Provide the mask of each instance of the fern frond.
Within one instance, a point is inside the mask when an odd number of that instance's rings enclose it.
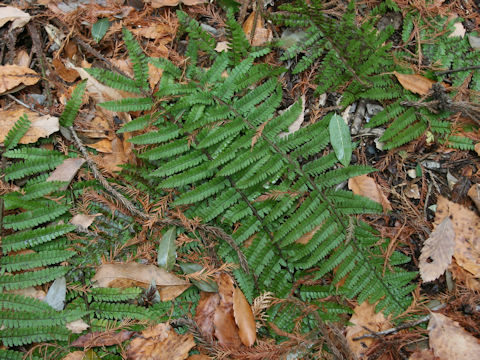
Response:
[[[64,161],[64,156],[58,155],[53,157],[36,159],[30,160],[26,160],[22,162],[18,162],[10,166],[5,169],[5,180],[8,181],[24,178],[24,177],[38,173],[55,169],[59,165]]]
[[[16,251],[48,242],[58,237],[66,234],[76,229],[76,226],[69,224],[60,224],[55,226],[40,227],[33,230],[28,230],[11,234],[2,238],[2,246],[4,251]]]
[[[148,61],[139,44],[134,38],[132,33],[128,29],[124,28],[122,29],[123,37],[124,41],[127,48],[128,54],[132,62],[135,81],[138,87],[144,91],[149,91],[148,76]]]
[[[8,132],[5,138],[4,143],[5,149],[8,150],[15,148],[22,137],[26,134],[30,127],[31,123],[26,113],[17,120],[12,128]]]
[[[35,268],[58,263],[62,262],[70,258],[76,254],[75,252],[66,250],[59,250],[57,251],[43,251],[38,253],[34,253],[15,255],[11,255],[3,257],[0,262],[2,267],[2,272],[6,271],[10,272]]]
[[[0,330],[0,337],[4,345],[9,347],[26,345],[32,343],[49,341],[50,340],[67,341],[70,334],[69,330],[63,326],[46,326],[44,327],[31,328],[33,327],[26,328],[6,329]]]
[[[151,109],[153,105],[153,102],[151,98],[124,98],[124,99],[105,102],[98,104],[108,110],[116,112],[127,112],[142,111]]]
[[[72,97],[70,99],[67,103],[64,110],[61,115],[59,121],[61,126],[69,128],[68,127],[72,126],[75,119],[77,115],[82,103],[82,99],[86,88],[87,82],[88,81],[84,80],[79,82],[72,93]]]
[[[59,205],[55,206],[52,201],[49,206],[35,209],[35,210],[28,211],[15,215],[9,215],[4,217],[4,227],[8,229],[19,230],[24,230],[53,220],[60,216],[69,210],[70,206],[64,205]]]
[[[26,288],[32,286],[36,286],[44,284],[52,281],[65,275],[68,271],[68,267],[64,266],[59,266],[55,267],[51,267],[44,269],[14,275],[4,274],[0,279],[0,289],[11,290],[21,289]]]
[[[136,299],[141,294],[143,290],[140,288],[134,287],[132,288],[122,288],[124,289],[116,288],[93,288],[87,295],[88,300],[90,303],[93,299],[98,302],[119,302]]]
[[[123,75],[107,70],[99,68],[85,68],[84,70],[90,75],[97,79],[102,83],[112,88],[124,91],[138,94],[142,94],[142,89],[135,80],[133,80]]]

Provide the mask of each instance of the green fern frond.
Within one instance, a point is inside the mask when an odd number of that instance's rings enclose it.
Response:
[[[57,156],[45,158],[29,160],[18,162],[10,166],[5,169],[5,180],[8,181],[19,179],[21,179],[27,176],[46,171],[52,170],[59,165],[64,161],[64,156],[58,154]]]
[[[10,347],[26,345],[26,344],[43,342],[52,340],[63,341],[67,341],[70,335],[70,331],[63,326],[47,326],[43,327],[36,327],[9,329],[0,330],[0,337],[4,345]]]
[[[108,110],[116,112],[126,112],[143,111],[151,109],[153,105],[153,102],[151,98],[147,97],[148,98],[126,98],[119,100],[109,101],[98,104]]]
[[[28,311],[33,313],[38,312],[45,312],[52,311],[52,308],[48,304],[44,302],[34,298],[21,295],[12,294],[8,293],[0,293],[0,305],[2,309],[9,309],[13,311]]]
[[[86,311],[76,310],[56,311],[51,309],[47,312],[28,312],[24,311],[6,312],[4,311],[0,313],[0,323],[3,327],[12,328],[21,328],[53,326],[64,325],[69,322],[79,319],[87,313]]]
[[[8,150],[15,148],[22,137],[26,134],[30,127],[31,123],[26,113],[17,120],[12,128],[8,132],[5,138],[4,143],[5,149]]]
[[[3,360],[24,360],[25,358],[25,353],[13,350],[5,349],[0,349],[0,359]],[[32,356],[28,359],[35,360],[42,360],[42,357]]]
[[[88,308],[95,313],[97,317],[107,319],[117,319],[115,320],[130,319],[144,320],[150,318],[149,312],[146,308],[130,304],[114,303],[96,302],[92,302]]]
[[[0,279],[0,289],[11,290],[21,289],[26,288],[32,286],[36,286],[44,284],[52,281],[65,275],[68,270],[68,266],[58,266],[56,267],[51,267],[44,269],[14,275],[4,274]]]
[[[66,205],[54,205],[53,202],[50,202],[50,206],[39,208],[34,210],[28,211],[15,215],[9,215],[4,217],[4,227],[8,229],[19,230],[24,230],[53,220],[60,216],[69,210],[70,206]]]
[[[122,29],[123,37],[124,41],[127,48],[129,57],[132,62],[135,81],[137,87],[144,91],[148,91],[149,87],[148,78],[148,61],[139,44],[134,38],[132,33],[128,29],[124,28]]]
[[[122,288],[124,289],[116,288],[93,288],[87,295],[88,300],[90,303],[93,299],[98,302],[120,302],[124,301],[137,299],[143,290],[140,288],[134,287],[132,288]]]
[[[44,251],[37,253],[33,253],[7,256],[2,258],[0,262],[2,267],[2,272],[6,271],[10,272],[35,268],[58,263],[62,262],[69,259],[76,254],[75,252],[66,250],[60,250],[56,251]]]
[[[33,230],[28,230],[11,234],[2,238],[2,246],[4,251],[15,251],[45,243],[73,231],[76,227],[70,224],[60,224],[51,226],[37,228]]]
[[[142,90],[136,81],[129,78],[123,75],[107,70],[99,68],[85,68],[84,70],[90,75],[99,80],[104,84],[112,88],[132,93],[141,94]]]
[[[67,103],[64,110],[61,115],[59,121],[61,126],[68,127],[72,126],[75,119],[77,115],[82,103],[82,99],[86,88],[87,83],[86,79],[78,83],[74,90],[70,99]]]

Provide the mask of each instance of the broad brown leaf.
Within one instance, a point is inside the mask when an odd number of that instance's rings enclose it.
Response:
[[[429,79],[421,75],[417,74],[401,74],[395,71],[394,74],[400,83],[405,89],[417,94],[422,95],[427,95],[435,81]]]
[[[81,336],[72,343],[70,345],[74,347],[82,347],[87,348],[94,347],[115,345],[120,344],[129,339],[133,336],[134,332],[124,330],[119,332],[112,331],[100,332],[92,332]]]
[[[361,175],[356,177],[350,178],[348,182],[348,188],[355,194],[359,195],[364,196],[382,205],[384,211],[392,210],[391,204],[387,198],[383,193],[378,185],[373,178],[371,178],[366,175]]]
[[[196,311],[194,319],[200,330],[203,336],[204,336],[208,339],[213,339],[214,331],[215,331],[214,324],[214,317],[216,309],[218,306],[220,301],[220,297],[218,293],[200,292],[200,299],[196,308]]]
[[[234,315],[235,321],[239,329],[238,333],[240,338],[242,342],[245,346],[252,346],[256,339],[256,325],[251,306],[250,305],[244,295],[242,291],[238,287],[234,289],[233,301],[233,305]]]
[[[12,65],[4,65],[0,67],[0,94],[4,93],[11,90],[13,91],[20,88],[18,87],[21,85],[27,86],[36,84],[40,80],[40,76],[33,70],[28,67],[24,66]]]

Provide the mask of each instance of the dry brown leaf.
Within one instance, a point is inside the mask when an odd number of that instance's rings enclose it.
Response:
[[[7,293],[15,294],[33,298],[44,301],[46,294],[46,292],[42,290],[37,290],[32,286],[26,288],[14,290],[4,291]]]
[[[462,268],[456,263],[455,259],[453,259],[450,269],[453,279],[455,279],[457,284],[461,283],[469,289],[480,293],[480,279],[475,278],[471,273],[467,271]]]
[[[131,146],[131,144],[125,141],[125,137],[123,142],[119,137],[115,136],[111,143],[112,152],[105,155],[98,155],[92,156],[93,160],[101,167],[105,169],[113,176],[117,176],[117,173],[123,169],[118,165],[123,165],[128,163],[128,157],[125,151],[125,147]]]
[[[30,55],[29,54],[26,50],[22,49],[20,49],[16,51],[14,61],[13,59],[13,64],[15,65],[27,67],[30,65],[31,61]]]
[[[477,208],[477,210],[480,210],[480,184],[474,184],[469,190],[467,194],[472,200]]]
[[[65,181],[70,183],[78,171],[85,162],[84,158],[67,158],[61,164],[56,167],[54,171],[50,174],[46,181]],[[67,189],[67,185],[64,185],[63,190]]]
[[[218,276],[217,281],[219,291],[220,301],[217,307],[214,315],[215,337],[217,338],[220,345],[230,348],[237,348],[241,346],[241,341],[238,332],[238,328],[235,322],[233,311],[233,303],[234,283],[232,278],[227,273],[223,273]]]
[[[195,345],[194,339],[192,334],[179,335],[171,328],[169,324],[163,323],[157,325],[153,328],[143,331],[141,337],[138,337],[131,341],[127,351],[127,358],[131,360],[182,360],[188,358],[188,353]]]
[[[115,345],[120,344],[129,339],[134,335],[134,331],[128,331],[124,330],[119,332],[111,331],[100,332],[96,332],[88,333],[79,337],[73,342],[70,345],[74,347],[82,347],[87,348],[94,347]]]
[[[417,184],[409,184],[405,189],[404,193],[408,198],[419,199],[420,199],[420,193],[419,188]]]
[[[442,275],[451,263],[455,245],[455,232],[453,228],[453,224],[450,218],[446,216],[439,225],[438,224],[431,233],[429,238],[424,243],[419,260],[419,268],[422,279],[425,282],[433,281]]]
[[[67,61],[66,67],[76,70],[79,74],[82,79],[87,79],[86,90],[89,96],[95,100],[97,104],[108,101],[124,99],[122,98],[127,97],[132,97],[133,95],[129,93],[114,89],[102,84],[84,70],[83,67],[90,67],[90,64],[86,63],[82,63],[82,67],[77,67]]]
[[[78,72],[75,70],[66,68],[62,61],[58,58],[54,58],[56,59],[53,59],[52,64],[55,68],[56,72],[64,81],[69,82],[73,82],[80,76]]]
[[[435,81],[429,79],[421,75],[417,74],[401,74],[395,71],[394,73],[397,79],[400,83],[405,89],[417,94],[422,95],[426,95],[430,90]]]
[[[197,306],[195,315],[194,319],[200,330],[203,336],[208,339],[213,339],[214,331],[214,317],[216,309],[220,301],[220,297],[218,293],[208,293],[202,291],[200,294],[200,298]]]
[[[474,148],[476,153],[478,154],[476,155],[480,155],[480,142],[476,144],[475,144]]]
[[[86,322],[81,319],[71,322],[67,323],[66,324],[66,328],[69,330],[73,333],[77,334],[81,333],[90,327]]]
[[[299,130],[304,120],[305,102],[306,100],[304,95],[301,96],[302,104],[302,109],[299,115],[295,121],[288,127],[288,131],[280,133],[278,137],[283,138],[294,133]],[[289,108],[285,109],[287,110],[292,106],[294,105],[292,104]]]
[[[391,326],[390,322],[385,318],[382,312],[375,313],[375,305],[371,305],[366,301],[354,308],[354,313],[349,321],[355,325],[347,326],[346,338],[351,349],[359,359],[367,359],[366,353],[369,347],[373,344],[375,340],[371,338],[361,339],[363,340],[355,341],[352,339],[360,336],[371,333],[364,328],[365,327],[372,331],[377,332],[390,328]]]
[[[251,307],[240,288],[234,288],[233,301],[233,308],[235,321],[239,329],[238,333],[240,338],[242,342],[245,346],[252,346],[256,339],[256,325]]]
[[[87,144],[88,147],[95,149],[99,152],[104,153],[111,153],[113,152],[112,147],[112,141],[108,139],[103,139],[91,144]]]
[[[217,42],[216,46],[214,50],[218,52],[227,51],[230,49],[229,44],[227,41],[220,41],[222,42]]]
[[[28,110],[22,107],[16,107],[8,110],[0,110],[0,142],[3,142],[8,132],[22,115],[26,114],[31,123],[30,127],[26,134],[19,141],[20,144],[28,144],[36,142],[40,138],[46,137],[59,130],[59,118],[49,115],[40,116],[38,113]]]
[[[189,356],[187,360],[209,360],[213,359],[213,358],[203,354],[195,354],[190,356]]]
[[[252,12],[246,20],[242,26],[243,30],[252,46],[261,46],[268,42],[272,40],[273,36],[272,31],[264,27],[262,18],[259,14],[257,17],[257,23],[252,41],[250,41],[251,35],[252,30],[253,32],[253,27],[255,19],[255,12]]]
[[[475,212],[471,211],[463,206],[450,201],[443,197],[439,196],[437,203],[437,209],[436,213],[435,224],[438,224],[444,217],[449,216],[452,220],[455,233],[455,245],[454,256],[458,265],[471,273],[476,277],[480,277],[480,219]]]
[[[378,185],[373,178],[371,178],[366,175],[361,175],[356,177],[350,178],[348,182],[348,188],[355,194],[359,195],[364,196],[382,205],[384,211],[392,210],[391,204],[387,198],[383,193]]]
[[[78,226],[83,229],[86,229],[92,224],[96,217],[102,215],[100,214],[96,214],[92,215],[86,214],[76,214],[70,221],[71,224]]]
[[[39,75],[33,70],[25,66],[11,65],[2,65],[0,68],[0,95],[8,91],[13,92],[20,89],[20,85],[28,86],[36,84],[40,79]]]
[[[153,90],[160,80],[163,73],[163,70],[149,63],[148,62],[149,82],[150,88]]]
[[[144,288],[148,288],[152,280],[155,280],[162,301],[172,300],[185,291],[191,284],[166,271],[154,265],[148,265],[136,263],[116,263],[114,264],[104,264],[100,266],[92,280],[97,282],[97,287],[116,287],[121,288],[138,286]]]
[[[460,326],[458,322],[452,320],[446,316],[438,313],[431,313],[430,320],[428,325],[429,335],[429,341],[430,347],[434,352],[434,354],[442,360],[469,360],[478,359],[480,354],[480,343],[476,338]]]
[[[27,13],[17,8],[9,6],[0,8],[0,28],[8,22],[12,21],[10,28],[10,30],[14,30],[14,29],[22,27],[29,22],[31,16]]]
[[[424,350],[414,352],[409,358],[409,360],[440,360],[439,358],[434,355],[433,350],[427,349],[422,349]]]
[[[70,353],[63,358],[62,360],[83,360],[85,357],[85,352],[81,351],[75,351],[71,353]]]
[[[209,1],[207,0],[146,0],[145,3],[150,3],[153,8],[157,8],[171,6],[176,6],[181,3],[187,6],[189,6],[207,3]]]

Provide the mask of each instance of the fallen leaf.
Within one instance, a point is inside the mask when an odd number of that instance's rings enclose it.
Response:
[[[467,194],[472,200],[477,208],[477,210],[480,210],[480,184],[474,184],[469,190]]]
[[[480,292],[480,279],[475,278],[471,273],[467,271],[462,268],[456,263],[455,259],[453,259],[450,269],[453,279],[455,279],[457,284],[459,283],[464,284],[467,288],[476,292]]]
[[[97,282],[97,287],[112,287],[123,288],[136,286],[144,288],[148,288],[152,280],[155,280],[162,301],[172,300],[185,291],[191,284],[166,271],[154,265],[148,265],[136,263],[116,263],[114,264],[104,264],[100,266],[92,280]]]
[[[195,354],[190,356],[189,356],[187,360],[209,360],[213,359],[213,358],[203,354]]]
[[[201,291],[200,295],[200,299],[196,308],[196,311],[194,319],[200,330],[203,336],[208,339],[212,339],[214,334],[214,317],[216,309],[220,301],[220,297],[218,293],[213,293]]]
[[[37,290],[32,286],[26,288],[14,290],[6,291],[6,293],[21,295],[28,297],[35,298],[35,299],[43,301],[46,295],[46,292],[42,290]]]
[[[125,147],[129,147],[132,145],[126,141],[122,140],[116,136],[111,142],[112,152],[104,155],[95,155],[91,158],[101,167],[109,172],[113,176],[117,176],[122,169],[119,165],[123,165],[128,163],[128,157],[125,151]]]
[[[63,358],[62,360],[83,360],[85,357],[85,352],[81,351],[75,351],[71,353],[70,353]]]
[[[112,147],[112,141],[108,139],[103,139],[91,144],[87,144],[87,146],[96,150],[99,152],[104,153],[111,153],[113,152]]]
[[[375,305],[371,305],[366,301],[354,308],[354,313],[349,321],[354,324],[347,327],[346,337],[349,345],[354,354],[360,359],[367,359],[366,353],[368,349],[376,340],[371,338],[366,338],[361,340],[355,341],[352,339],[370,333],[365,327],[374,332],[382,331],[391,327],[391,325],[382,312],[375,313]]]
[[[75,70],[66,68],[62,61],[58,58],[54,58],[56,59],[53,59],[52,64],[55,68],[56,72],[64,81],[69,82],[73,82],[80,76],[78,72]]]
[[[242,342],[246,346],[252,346],[256,339],[256,325],[251,307],[240,288],[234,288],[233,301],[233,308],[235,321],[239,329],[239,336]]]
[[[480,277],[480,219],[475,212],[471,211],[463,206],[450,201],[443,197],[439,196],[437,203],[437,208],[435,220],[435,224],[439,224],[444,217],[449,216],[452,220],[455,233],[455,245],[454,256],[458,264],[463,268],[471,273],[476,277]]]
[[[86,214],[77,214],[73,216],[73,217],[70,221],[72,224],[77,226],[83,229],[86,229],[92,224],[96,217],[102,215],[100,214],[96,214],[92,215]]]
[[[419,199],[420,199],[420,193],[419,188],[417,184],[408,184],[406,188],[405,189],[404,193],[408,198]]]
[[[11,28],[10,26],[10,31],[18,28],[22,27],[28,23],[31,17],[29,14],[17,8],[9,6],[0,8],[0,27],[4,26],[8,21],[12,21]]]
[[[40,79],[39,75],[33,70],[28,67],[24,66],[12,65],[2,65],[0,68],[0,95],[8,91],[13,92],[20,89],[20,85],[28,86],[36,84]]]
[[[279,138],[283,138],[294,133],[299,130],[304,120],[305,102],[306,100],[304,95],[301,96],[302,105],[302,109],[299,115],[295,121],[288,127],[288,132],[283,132],[279,134]],[[293,106],[292,104],[290,107]]]
[[[350,130],[343,117],[337,114],[333,114],[330,120],[329,125],[329,132],[330,142],[334,150],[335,154],[337,158],[344,166],[348,166],[350,164],[352,152],[352,144],[351,139]]]
[[[67,289],[66,286],[66,280],[63,276],[55,280],[50,287],[43,301],[50,305],[54,310],[60,311],[64,309]]]
[[[442,360],[471,360],[477,358],[477,360],[480,353],[480,345],[479,341],[456,322],[446,316],[439,313],[431,313],[428,326],[430,347],[434,352],[434,354]]]
[[[401,74],[395,71],[394,74],[399,82],[405,89],[417,94],[422,95],[426,95],[430,90],[435,81],[429,79],[421,75],[417,74]]]
[[[414,352],[409,358],[409,360],[441,360],[437,357],[436,357],[431,349],[422,349],[424,350]]]
[[[17,107],[7,110],[0,110],[0,142],[3,142],[8,132],[22,115],[26,114],[31,123],[31,125],[29,129],[19,142],[21,144],[28,144],[36,142],[40,138],[46,137],[59,130],[59,118],[49,115],[40,116],[38,113],[28,110],[22,107]]]
[[[383,193],[378,185],[373,178],[371,178],[366,175],[361,175],[356,177],[350,178],[348,182],[348,188],[355,194],[359,195],[364,196],[382,205],[384,211],[392,210],[391,204],[387,198]]]
[[[111,330],[110,331],[100,332],[92,332],[81,336],[69,345],[75,347],[82,347],[86,348],[104,346],[118,345],[129,339],[134,335],[134,331],[127,331],[125,330],[118,332]]]
[[[480,142],[476,144],[475,143],[474,149],[478,156],[479,155],[480,157]]]
[[[419,267],[421,276],[423,281],[427,282],[435,280],[442,275],[451,263],[455,245],[455,232],[453,228],[453,224],[450,218],[446,216],[439,225],[438,224],[431,233],[429,238],[424,243],[419,260]]]
[[[148,69],[149,75],[148,79],[150,87],[152,91],[159,82],[163,73],[163,70],[155,66],[150,63],[148,63]]]
[[[466,30],[462,23],[460,22],[456,22],[454,25],[454,31],[447,37],[458,37],[462,38],[465,36]]]
[[[189,6],[207,3],[209,1],[207,0],[146,0],[145,3],[150,3],[153,8],[157,8],[169,6],[176,6],[180,4],[180,3]]]
[[[214,50],[218,52],[227,51],[230,49],[229,44],[227,41],[222,41],[217,43],[215,48]]]
[[[86,322],[81,319],[71,322],[67,323],[66,324],[66,328],[69,329],[72,333],[77,334],[81,333],[90,327]]]
[[[67,158],[59,165],[55,169],[49,176],[46,181],[61,181],[68,182],[61,188],[65,191],[68,185],[72,180],[78,171],[85,162],[84,158]]]
[[[253,31],[253,27],[255,19],[255,12],[252,12],[246,20],[242,26],[244,32],[252,46],[261,46],[268,42],[272,40],[273,36],[272,31],[264,27],[263,20],[259,14],[257,17],[257,23],[254,34],[253,39],[251,39],[251,32]]]
[[[13,63],[15,65],[27,67],[30,65],[31,61],[29,53],[25,50],[24,49],[20,49],[16,51],[15,56]]]
[[[162,323],[155,326],[142,332],[142,336],[132,340],[127,350],[127,359],[132,360],[149,360],[153,359],[158,360],[180,360],[187,359],[189,351],[195,346],[195,342],[191,333],[180,335],[173,330],[170,325],[166,323]]]

